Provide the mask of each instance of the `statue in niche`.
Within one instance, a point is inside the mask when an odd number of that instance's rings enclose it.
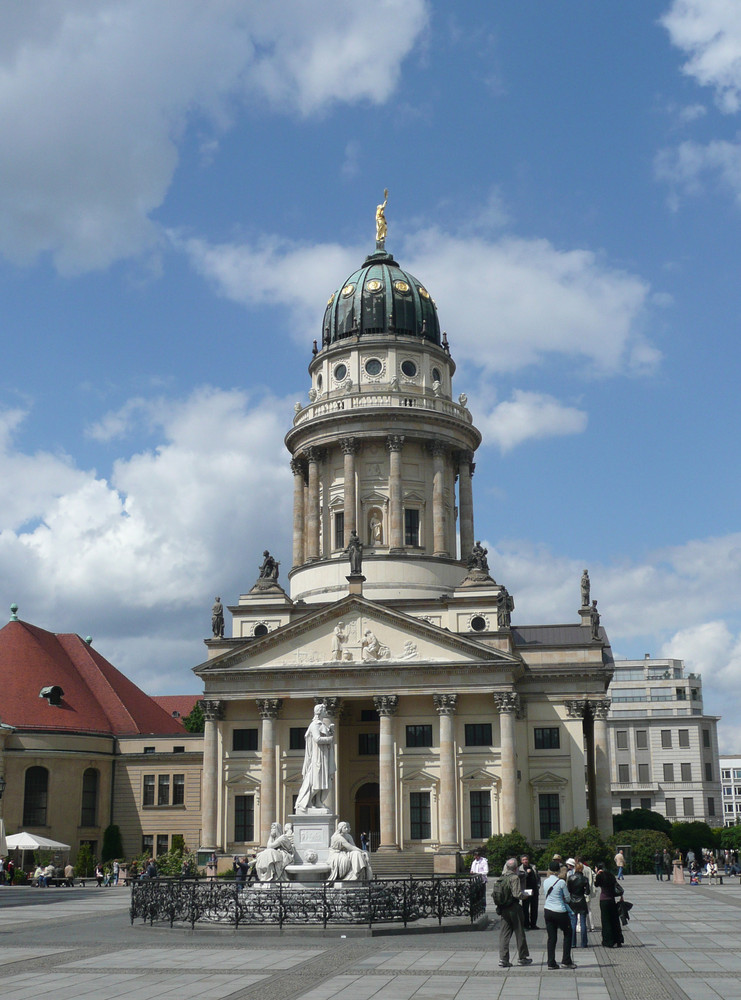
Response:
[[[480,541],[476,541],[469,556],[467,565],[469,570],[478,570],[484,573],[488,574],[489,570],[487,558],[488,549],[482,547]]]
[[[387,221],[385,215],[385,209],[387,204],[388,194],[388,189],[384,189],[384,202],[377,206],[375,219],[376,221],[376,243],[384,244],[387,233]]]
[[[592,600],[590,611],[591,635],[594,640],[600,640],[600,615],[597,609],[597,600]]]
[[[353,530],[351,533],[347,548],[345,550],[345,554],[349,556],[350,564],[350,571],[353,576],[362,575],[362,562],[363,546],[358,536],[357,531]]]
[[[295,810],[296,814],[306,814],[310,808],[323,810],[328,812],[327,801],[336,769],[334,742],[334,725],[326,721],[327,713],[325,705],[321,703],[314,706],[314,716],[305,733],[305,754],[302,772],[303,780],[296,802]]]
[[[369,534],[371,547],[379,546],[383,544],[383,525],[381,516],[379,512],[375,510],[370,514]]]
[[[371,630],[367,629],[364,633],[364,637],[361,641],[362,657],[365,660],[377,660],[390,658],[390,648],[382,644]]]
[[[279,573],[279,562],[274,559],[270,554],[268,550],[263,551],[263,562],[259,569],[259,578],[262,579],[277,582]]]
[[[350,832],[350,825],[343,821],[338,826],[330,841],[330,845],[327,859],[330,866],[328,881],[343,880],[347,881],[358,880],[367,881],[372,878],[372,871],[368,852],[356,846]]]
[[[588,570],[585,567],[581,579],[581,607],[586,608],[590,607],[590,582]]]
[[[292,823],[286,823],[285,832],[279,823],[275,822],[271,825],[271,830],[266,849],[258,853],[255,862],[255,871],[260,881],[265,882],[280,881],[287,865],[292,863],[294,859],[294,842],[293,827]]]
[[[218,595],[212,608],[212,632],[214,638],[224,638],[224,612],[220,597]]]
[[[511,628],[511,614],[515,606],[514,599],[508,592],[506,588],[503,588],[497,600],[497,621],[499,629]]]

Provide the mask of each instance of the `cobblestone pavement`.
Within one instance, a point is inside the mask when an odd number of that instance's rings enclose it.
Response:
[[[373,935],[334,928],[326,933],[294,929],[282,935],[262,930],[213,928],[195,931],[128,924],[128,890],[87,888],[48,890],[0,887],[0,998],[15,1000],[158,1000],[440,1000],[705,1000],[741,1000],[741,886],[736,878],[721,886],[677,886],[645,875],[625,879],[626,895],[635,905],[622,950],[603,950],[596,932],[589,948],[573,951],[578,970],[551,972],[545,969],[545,931],[528,933],[533,966],[502,970],[498,965],[498,928],[495,914],[488,929],[470,932],[458,927],[441,934],[433,926]]]

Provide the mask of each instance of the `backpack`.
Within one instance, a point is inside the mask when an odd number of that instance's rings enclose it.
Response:
[[[515,901],[512,890],[510,879],[508,875],[502,875],[495,880],[493,884],[492,896],[497,914],[501,914],[502,911],[511,905]]]

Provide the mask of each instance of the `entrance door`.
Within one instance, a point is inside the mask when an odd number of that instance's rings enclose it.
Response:
[[[365,832],[368,837],[371,850],[375,850],[380,842],[380,792],[378,783],[371,782],[365,784],[357,790],[355,802],[355,818],[354,837],[356,844],[360,847],[361,833]]]

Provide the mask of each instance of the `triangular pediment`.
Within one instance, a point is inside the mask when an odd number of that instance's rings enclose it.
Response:
[[[437,775],[431,773],[423,768],[418,767],[414,770],[408,772],[405,766],[402,771],[402,780],[406,783],[414,783],[430,785],[436,785],[439,779]]]
[[[530,784],[534,787],[551,786],[564,786],[568,785],[568,781],[562,777],[552,772],[546,771],[533,776],[530,780]]]
[[[230,773],[226,781],[227,786],[234,787],[234,786],[255,789],[260,787],[260,781],[246,771],[241,770],[234,773]]]
[[[196,674],[206,677],[221,671],[306,667],[327,668],[359,668],[412,665],[486,666],[495,668],[499,665],[509,672],[521,669],[522,662],[517,656],[396,611],[353,594],[321,610],[310,612],[299,620],[232,649],[196,668]]]
[[[495,785],[499,784],[499,776],[485,768],[477,768],[463,774],[461,779],[466,782],[474,782]]]

